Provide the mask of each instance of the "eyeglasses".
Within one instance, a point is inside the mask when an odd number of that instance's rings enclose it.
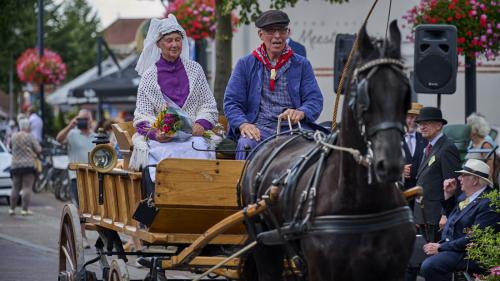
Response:
[[[269,29],[263,29],[264,34],[267,35],[272,36],[270,35],[275,35],[277,31],[281,36],[282,36],[287,34],[289,30],[288,28],[271,28]]]

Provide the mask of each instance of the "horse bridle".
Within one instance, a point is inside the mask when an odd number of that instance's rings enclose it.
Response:
[[[372,60],[355,69],[353,73],[353,78],[351,82],[351,89],[349,105],[356,117],[361,134],[367,141],[376,134],[381,131],[395,129],[404,134],[404,127],[401,122],[393,121],[384,121],[372,127],[366,132],[366,123],[364,119],[364,113],[370,108],[369,81],[374,74],[380,69],[380,66],[385,65],[390,67],[403,78],[408,85],[409,83],[408,79],[403,71],[405,65],[399,60],[391,58],[380,58],[378,59]],[[369,71],[365,77],[360,78],[361,74],[366,72]]]

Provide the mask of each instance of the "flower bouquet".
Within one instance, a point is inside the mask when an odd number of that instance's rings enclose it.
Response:
[[[152,124],[151,129],[156,131],[160,135],[173,141],[184,141],[192,136],[192,123],[188,115],[184,112],[182,110],[171,107],[167,107],[159,112],[154,123]]]

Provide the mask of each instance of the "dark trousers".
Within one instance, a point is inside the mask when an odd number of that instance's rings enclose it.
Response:
[[[451,281],[453,272],[459,271],[463,271],[467,270],[468,272],[481,273],[481,270],[476,263],[465,259],[465,252],[444,251],[439,253],[424,260],[421,266],[420,271],[421,275],[425,278],[426,281]]]
[[[428,242],[438,242],[440,239],[439,225],[434,225],[428,224],[426,225],[420,224],[418,228],[417,229],[417,234],[423,235],[423,237],[425,237]],[[405,277],[405,281],[416,281],[418,273],[419,273],[419,267],[412,267],[408,266],[406,274]]]

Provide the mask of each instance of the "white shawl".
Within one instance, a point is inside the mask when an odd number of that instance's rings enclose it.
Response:
[[[189,82],[189,94],[184,104],[181,109],[189,115],[193,123],[197,120],[204,119],[215,125],[218,119],[218,113],[215,99],[210,89],[202,68],[197,62],[180,57],[187,74]],[[139,122],[146,121],[153,125],[157,115],[164,107],[166,103],[158,83],[157,68],[155,63],[144,72],[139,84],[133,124],[135,128]],[[130,169],[139,171],[141,167],[147,166],[148,158],[149,148],[144,136],[135,133],[132,138],[134,146],[129,165]]]

